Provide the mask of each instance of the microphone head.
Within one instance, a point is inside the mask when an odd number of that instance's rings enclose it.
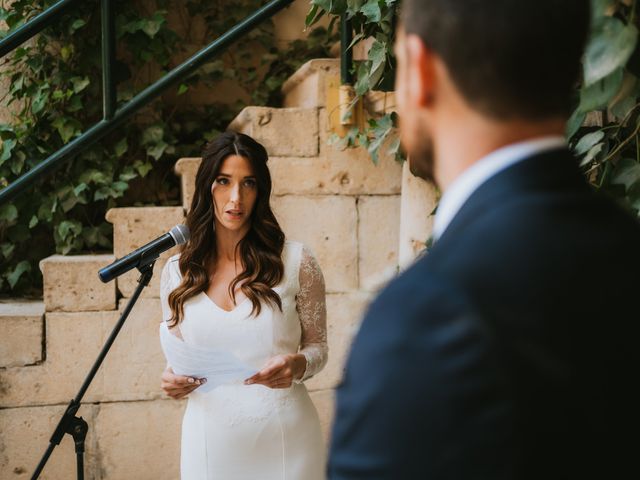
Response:
[[[190,238],[190,232],[188,227],[184,224],[180,224],[175,226],[171,229],[169,233],[174,240],[177,245],[181,245],[187,242]]]

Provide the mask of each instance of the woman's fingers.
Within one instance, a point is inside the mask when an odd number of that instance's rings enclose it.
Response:
[[[193,377],[177,375],[174,374],[171,368],[167,368],[163,373],[161,377],[161,389],[170,397],[176,399],[182,398],[190,393],[201,385],[206,383],[206,379],[200,379]]]

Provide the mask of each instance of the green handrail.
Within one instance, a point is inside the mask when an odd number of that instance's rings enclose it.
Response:
[[[205,63],[226,49],[233,43],[261,23],[292,3],[294,0],[272,0],[227,31],[217,39],[205,47],[141,92],[119,109],[115,109],[115,89],[111,66],[115,49],[105,44],[113,41],[113,37],[103,31],[103,54],[107,51],[107,59],[103,58],[103,80],[104,118],[72,141],[24,174],[0,191],[0,205],[10,201],[25,190],[36,181],[43,178],[84,149],[92,145],[121,125],[130,117],[173,85],[187,78]],[[102,0],[102,14],[112,17],[109,4],[113,0]],[[55,4],[70,3],[75,0],[68,0]],[[46,26],[42,25],[34,34]]]
[[[48,8],[29,21],[24,25],[20,27],[5,37],[0,42],[0,58],[7,54],[51,24],[55,20],[64,13],[65,9],[78,0],[62,0]]]

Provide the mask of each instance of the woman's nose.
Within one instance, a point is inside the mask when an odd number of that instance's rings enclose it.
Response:
[[[238,183],[234,185],[233,184],[231,191],[230,197],[230,201],[238,203],[240,201],[241,193],[240,188],[240,184]]]

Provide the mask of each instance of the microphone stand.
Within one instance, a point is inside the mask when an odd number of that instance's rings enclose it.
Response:
[[[142,291],[149,283],[153,274],[153,268],[158,256],[157,254],[152,258],[142,259],[137,267],[141,274],[135,292],[130,299],[97,358],[75,398],[71,401],[50,438],[49,445],[30,480],[36,480],[42,471],[55,447],[59,445],[65,434],[71,435],[74,441],[77,463],[77,480],[84,480],[84,462],[85,440],[88,430],[88,423],[81,417],[77,417],[76,414],[81,405],[82,399],[125,322]]]

